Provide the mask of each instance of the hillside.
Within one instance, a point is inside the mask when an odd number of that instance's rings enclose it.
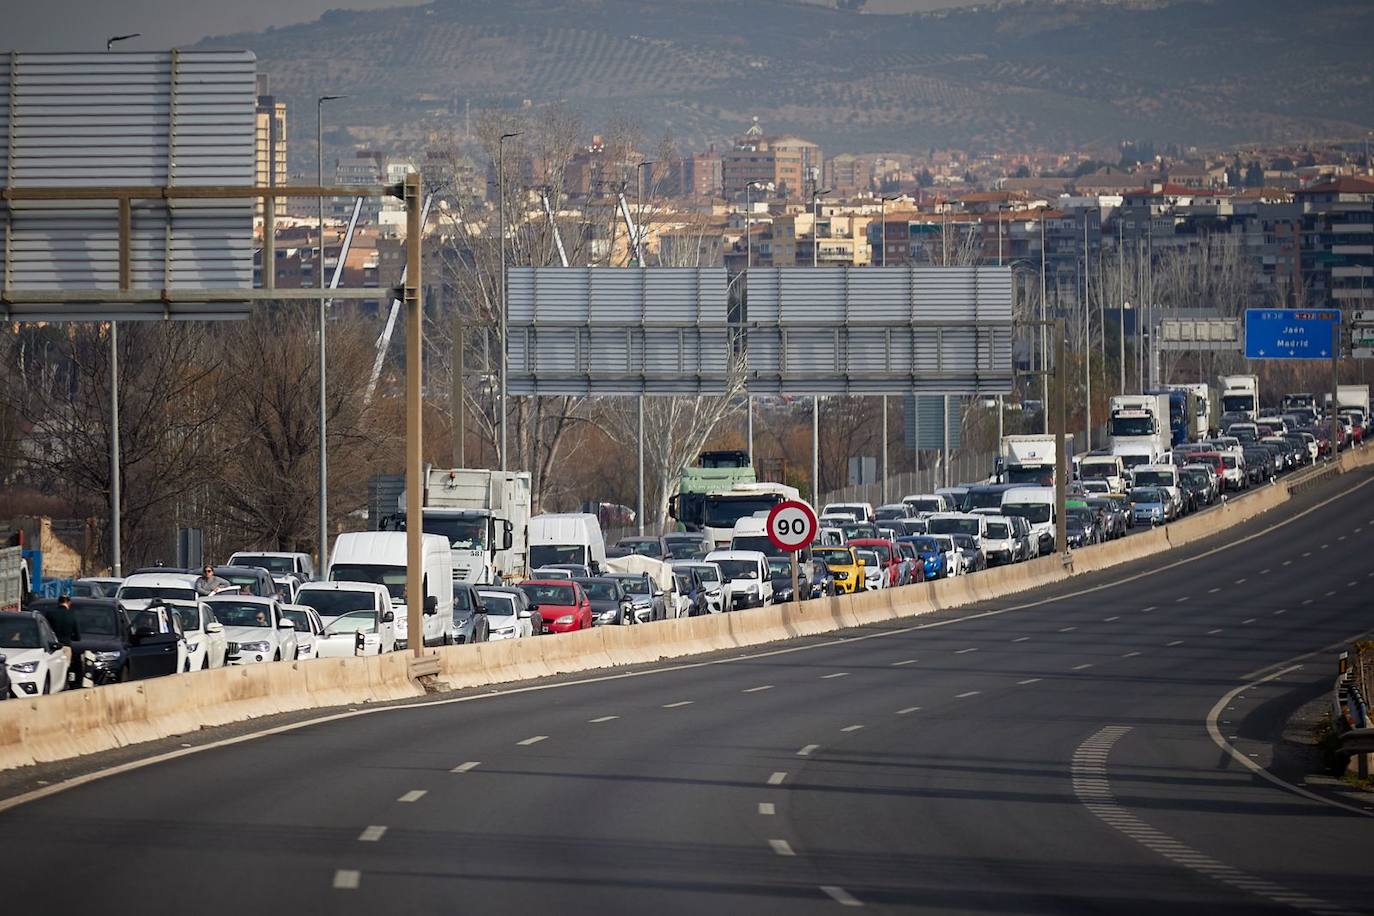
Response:
[[[1356,0],[1159,0],[1119,4],[1065,0],[1031,0],[907,15],[877,15],[780,0],[438,0],[430,5],[375,12],[332,11],[312,24],[205,40],[199,47],[249,47],[296,113],[295,130],[306,127],[316,94],[347,94],[334,116],[390,136],[409,137],[482,106],[565,101],[593,125],[614,112],[636,118],[651,137],[665,130],[696,144],[732,137],[758,116],[770,132],[794,131],[819,140],[828,151],[919,148],[949,144],[1010,148],[1101,142],[1130,137],[1198,144],[1361,135],[1374,123],[1374,59],[1367,39],[1374,34],[1374,4]]]

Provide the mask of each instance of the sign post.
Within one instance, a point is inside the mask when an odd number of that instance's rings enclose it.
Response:
[[[770,510],[766,523],[768,537],[775,547],[792,555],[791,572],[793,602],[800,602],[798,575],[800,552],[812,543],[818,531],[818,522],[815,512],[806,502],[788,500],[779,503]]]

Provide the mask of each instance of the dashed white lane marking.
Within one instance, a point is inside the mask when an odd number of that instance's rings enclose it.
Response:
[[[1307,551],[1302,554],[1302,557],[1306,558],[1311,556],[1311,552]]]
[[[1271,569],[1267,568],[1261,570],[1260,574],[1263,575],[1269,574],[1271,571]]]
[[[804,746],[796,752],[796,756],[806,757],[809,756],[819,749],[820,745],[816,744],[809,744]]]
[[[765,816],[771,816],[775,815],[775,807],[774,803],[758,803],[758,814]]]
[[[1013,639],[1012,642],[1018,643],[1030,640],[1032,638],[1029,636],[1024,636]]]
[[[1239,585],[1243,584],[1248,580],[1243,577],[1236,580],[1234,584]]]
[[[1287,609],[1279,609],[1274,612],[1274,616],[1281,615],[1286,613]]]
[[[1283,886],[1240,870],[1197,851],[1148,824],[1117,802],[1109,784],[1106,763],[1113,745],[1131,730],[1128,726],[1107,726],[1088,738],[1074,753],[1071,768],[1073,789],[1080,802],[1093,814],[1113,829],[1173,863],[1254,895],[1325,916],[1343,916],[1348,912],[1336,904],[1293,891]]]
[[[1302,603],[1304,605],[1309,605],[1313,603],[1314,599],[1304,599]]]
[[[1037,683],[1041,681],[1041,678],[1030,678],[1018,682],[1018,686],[1025,686]]]
[[[1133,651],[1120,656],[1123,658],[1130,658],[1139,656],[1142,654],[1138,651]]]
[[[358,837],[358,842],[378,842],[386,832],[388,828],[385,826],[373,825],[365,828]]]
[[[1293,563],[1292,562],[1291,560],[1285,560],[1282,565],[1285,566],[1289,566]]]
[[[423,797],[427,794],[427,790],[411,790],[401,796],[396,800],[400,803],[414,803]]]
[[[841,731],[845,733],[849,733],[854,732],[860,730],[864,728],[864,726],[860,724],[856,724],[842,728]]]
[[[333,879],[332,885],[334,889],[347,890],[356,890],[359,886],[361,876],[359,870],[350,870],[340,869],[335,872]]]
[[[1220,592],[1221,589],[1219,587],[1215,587],[1208,590],[1208,594],[1214,594]]]
[[[912,706],[897,711],[897,715],[906,715],[920,710],[922,708],[918,706]]]
[[[820,890],[826,894],[842,906],[851,907],[862,907],[863,903],[848,892],[843,887],[826,885],[820,886]]]
[[[549,737],[545,735],[537,735],[517,742],[517,746],[530,746],[545,740]]]
[[[843,677],[848,676],[848,672],[839,672],[821,676],[821,679],[831,679]]]
[[[969,691],[956,695],[956,699],[966,698],[978,695],[981,691]]]
[[[767,781],[767,785],[779,785],[783,783],[787,776],[787,771],[776,771],[770,775]]]
[[[1356,587],[1358,583],[1354,580],[1347,582],[1347,587]]]
[[[1337,593],[1333,590],[1331,590],[1326,592],[1324,597],[1331,597],[1335,595]]]
[[[1085,670],[1089,668],[1093,667],[1093,663],[1084,663],[1073,667],[1073,671]]]
[[[913,664],[917,663],[918,659],[905,659],[897,662],[893,662],[891,666],[904,666]]]
[[[1176,640],[1168,643],[1166,647],[1175,647],[1184,644],[1184,640]]]
[[[1149,606],[1141,609],[1141,613],[1147,613],[1157,609],[1157,606]]]
[[[1207,632],[1207,635],[1215,635],[1224,632],[1224,628],[1215,628]]]
[[[1066,627],[1060,628],[1058,632],[1063,633],[1075,631],[1078,628],[1075,626],[1068,626]]]
[[[1119,616],[1110,616],[1112,617],[1103,618],[1104,622],[1114,622],[1120,619]]]
[[[613,715],[607,715],[589,720],[589,724],[599,724],[616,720],[620,717]]]
[[[1329,542],[1328,544],[1324,544],[1320,545],[1320,549],[1324,550],[1329,548]]]
[[[662,708],[667,709],[671,709],[684,707],[688,705],[692,705],[695,701],[679,701],[677,702],[663,705]]]
[[[978,647],[971,647],[960,650],[958,650],[953,654],[965,654],[973,652],[979,651]]]
[[[1176,599],[1176,603],[1181,603],[1190,600],[1190,596],[1182,596]]]
[[[452,773],[459,774],[468,772],[480,765],[478,761],[469,761],[461,764],[450,771]]]
[[[1242,621],[1242,625],[1246,625],[1251,624],[1256,622],[1257,618],[1248,618]]]
[[[795,856],[795,852],[787,841],[782,839],[770,839],[769,844],[776,855],[789,857]]]
[[[761,685],[761,686],[745,689],[741,693],[752,693],[764,691],[771,689],[773,689],[774,685]]]
[[[1338,537],[1338,541],[1342,541],[1346,540],[1347,536],[1345,535],[1341,535],[1339,536]]]

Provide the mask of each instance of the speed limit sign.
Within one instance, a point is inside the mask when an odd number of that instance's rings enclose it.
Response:
[[[810,506],[800,501],[790,500],[774,505],[767,518],[767,534],[771,541],[778,549],[789,552],[795,552],[805,549],[817,535],[818,525],[816,515]]]

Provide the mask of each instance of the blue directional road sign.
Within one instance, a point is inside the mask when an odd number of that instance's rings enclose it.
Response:
[[[1247,359],[1331,359],[1333,347],[1338,340],[1341,311],[1329,309],[1295,310],[1283,309],[1247,309],[1245,315],[1245,355]]]

